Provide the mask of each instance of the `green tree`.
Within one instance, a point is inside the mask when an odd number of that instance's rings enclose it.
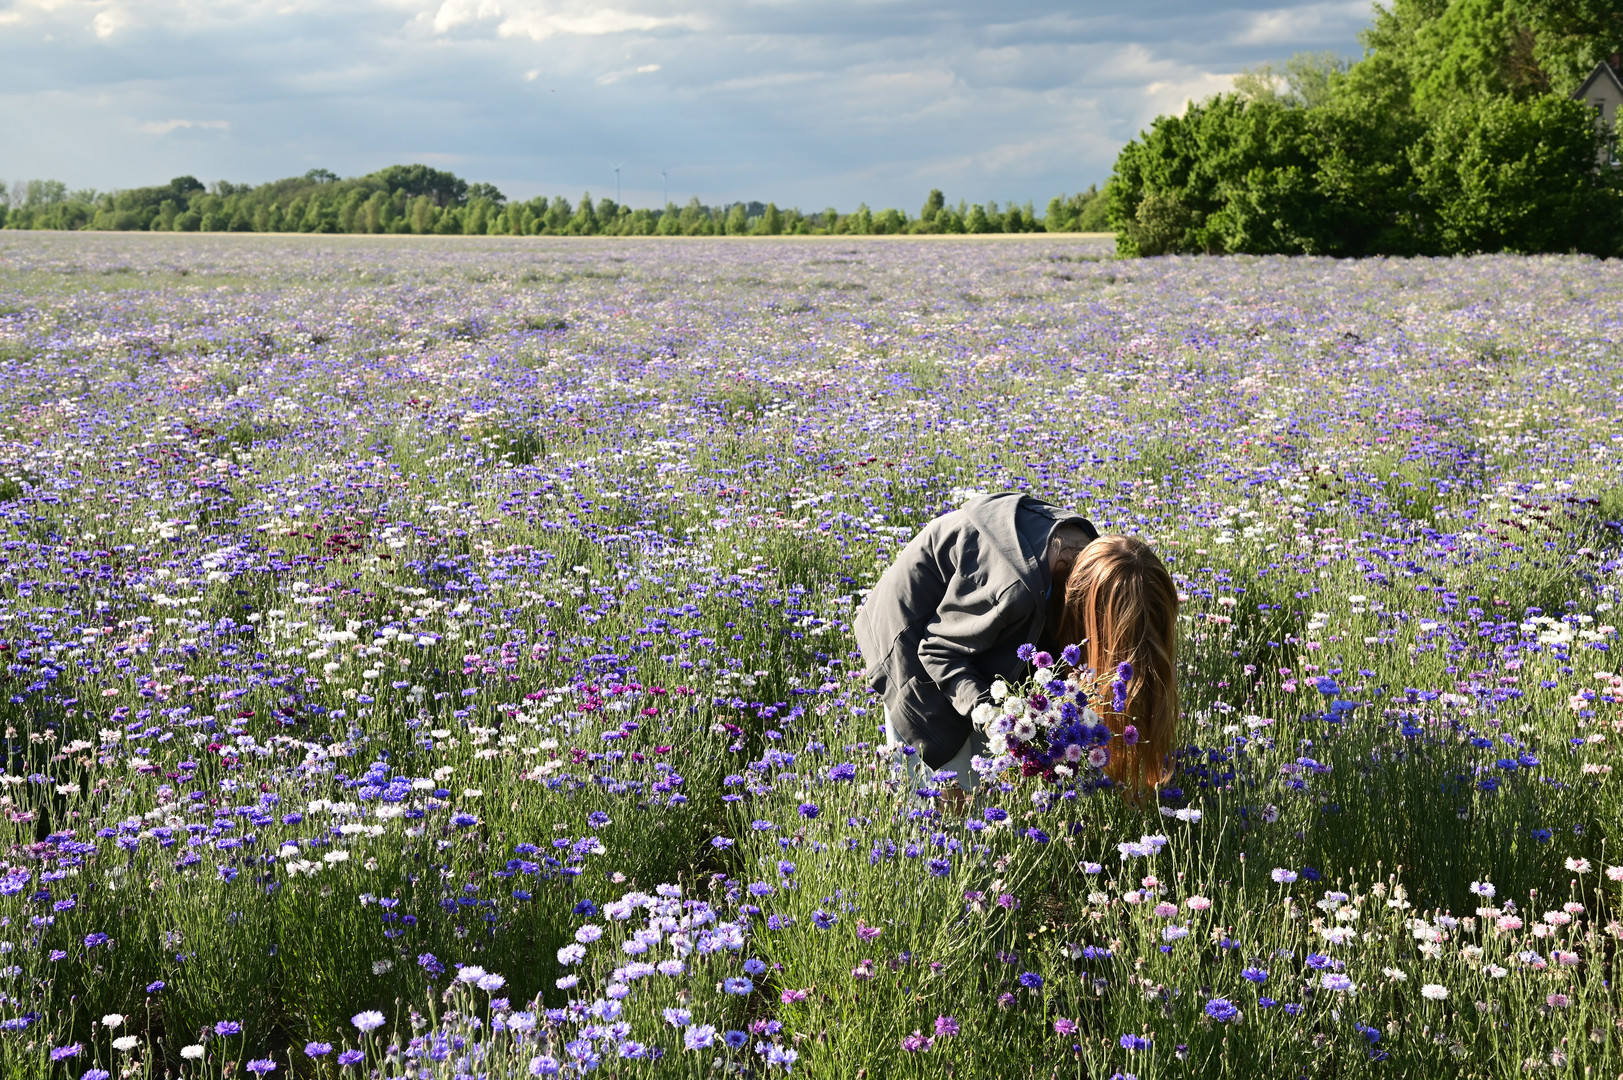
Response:
[[[1503,98],[1483,102],[1464,100],[1442,113],[1411,152],[1419,189],[1441,252],[1506,251],[1532,252],[1577,250],[1606,255],[1618,253],[1623,234],[1618,191],[1610,174],[1596,171],[1597,135],[1587,105],[1564,97],[1542,96],[1525,101]]]
[[[919,221],[934,227],[938,213],[944,208],[945,204],[944,194],[941,190],[932,188],[919,214]]]
[[[569,221],[568,230],[571,235],[593,235],[599,233],[599,222],[588,191],[583,195],[576,213]]]

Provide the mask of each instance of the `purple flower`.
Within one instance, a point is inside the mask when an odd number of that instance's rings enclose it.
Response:
[[[1122,734],[1123,741],[1129,746],[1136,745],[1139,741],[1140,735],[1136,726],[1129,724],[1124,727]]]
[[[276,1070],[276,1062],[272,1059],[265,1059],[254,1059],[247,1062],[245,1066],[246,1070],[258,1076],[262,1076]]]
[[[728,994],[742,996],[750,994],[754,988],[754,984],[750,979],[741,977],[729,977],[723,980],[723,991]]]
[[[82,1044],[75,1043],[64,1046],[53,1048],[50,1052],[50,1058],[53,1062],[71,1059],[79,1055],[83,1049]]]
[[[332,1045],[328,1042],[308,1042],[304,1050],[307,1056],[314,1057],[322,1057],[332,1052]]]
[[[1138,1051],[1146,1049],[1151,1041],[1144,1037],[1128,1033],[1122,1035],[1120,1039],[1120,1046],[1124,1049],[1130,1051]]]
[[[165,989],[166,983],[160,979],[147,985],[146,990],[146,994],[155,994],[160,992]]]
[[[856,774],[856,768],[854,764],[848,763],[840,763],[830,767],[828,774],[830,780],[837,781],[845,781],[853,779]]]
[[[1068,665],[1072,667],[1078,666],[1081,662],[1082,658],[1082,652],[1078,645],[1073,644],[1067,646],[1062,650],[1061,659]]]
[[[236,1021],[224,1020],[216,1023],[214,1027],[215,1034],[222,1037],[236,1035],[241,1033],[242,1027],[241,1023]]]
[[[85,936],[84,941],[85,946],[92,948],[107,943],[110,937],[105,933],[99,932],[95,932]]]
[[[1052,655],[1046,651],[1037,651],[1030,660],[1036,668],[1051,668],[1054,663],[1054,659]]]
[[[110,1080],[111,1074],[108,1070],[97,1068],[91,1068],[82,1075],[81,1080]]]
[[[1228,999],[1217,997],[1208,1001],[1204,1010],[1206,1014],[1221,1023],[1227,1023],[1237,1020],[1241,1012]]]
[[[960,1028],[959,1022],[952,1016],[941,1015],[936,1018],[934,1028],[936,1037],[949,1037],[959,1034]]]
[[[336,1060],[340,1066],[348,1066],[361,1063],[365,1058],[364,1052],[354,1049],[342,1051],[338,1056]]]
[[[713,1046],[716,1035],[716,1029],[710,1025],[693,1025],[685,1030],[683,1036],[684,1049],[692,1051],[708,1049]]]
[[[735,1050],[744,1048],[748,1042],[748,1035],[745,1031],[733,1029],[724,1033],[723,1040],[728,1047]]]
[[[817,909],[812,916],[812,920],[817,929],[824,930],[829,929],[838,922],[838,915],[822,909]]]
[[[1020,985],[1029,990],[1037,990],[1041,988],[1044,983],[1042,976],[1036,973],[1027,971],[1022,973],[1018,979]]]
[[[815,804],[808,802],[799,805],[798,811],[801,816],[807,819],[814,819],[820,815],[820,808]]]
[[[1078,1024],[1073,1020],[1061,1017],[1055,1020],[1053,1027],[1056,1033],[1061,1036],[1069,1036],[1074,1034],[1078,1029]]]
[[[1032,660],[1036,653],[1036,648],[1031,644],[1027,643],[1019,646],[1016,653],[1018,658],[1024,662],[1028,662]]]
[[[1260,984],[1266,981],[1268,975],[1267,971],[1254,966],[1248,966],[1241,973],[1242,977],[1255,984]]]
[[[922,1035],[920,1031],[915,1029],[912,1034],[902,1039],[902,1047],[905,1051],[916,1053],[928,1051],[933,1044],[933,1039]]]
[[[417,961],[421,967],[431,975],[442,974],[445,970],[443,964],[436,958],[434,954],[426,952],[418,956]]]

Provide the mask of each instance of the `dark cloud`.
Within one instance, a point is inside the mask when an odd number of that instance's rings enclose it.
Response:
[[[427,161],[496,183],[511,195],[611,193],[617,161],[627,202],[658,202],[663,168],[675,201],[753,198],[803,206],[919,203],[931,185],[955,198],[1037,201],[1105,179],[1117,148],[1157,114],[1220,90],[1241,66],[1307,49],[1352,53],[1370,11],[1362,1],[1295,4],[1150,0],[1134,3],[727,2],[667,0],[388,0],[378,1],[22,0],[0,10],[0,105],[8,117],[0,177],[57,176],[74,186],[125,187],[188,172],[207,179],[264,180],[318,166],[353,175],[396,161]]]

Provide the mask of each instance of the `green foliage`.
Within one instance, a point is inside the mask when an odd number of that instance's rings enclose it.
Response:
[[[1616,172],[1596,165],[1601,144],[1592,113],[1566,95],[1623,36],[1623,12],[1587,0],[1535,5],[1518,0],[1396,0],[1390,8],[1377,7],[1364,58],[1353,65],[1330,54],[1298,54],[1281,67],[1265,63],[1236,78],[1236,93],[1191,106],[1183,116],[1161,116],[1119,155],[1105,204],[1122,255],[1179,253],[1448,254],[1482,251],[1583,251],[1607,256],[1623,250],[1623,218]]]
[[[1481,102],[1465,99],[1441,114],[1412,152],[1419,195],[1429,210],[1437,248],[1446,251],[1518,251],[1619,250],[1618,191],[1595,183],[1596,139],[1586,104],[1566,98],[1542,96],[1523,102],[1508,98]]]
[[[198,232],[202,231],[511,236],[561,235],[664,236],[886,235],[977,232],[1100,231],[1106,228],[1103,197],[1096,187],[1050,201],[1047,217],[1039,218],[1030,203],[1001,210],[996,202],[949,207],[941,190],[933,189],[917,219],[894,207],[876,211],[861,203],[851,214],[829,208],[815,215],[752,201],[710,207],[693,197],[685,207],[634,208],[585,194],[577,205],[562,196],[511,202],[494,184],[468,182],[448,172],[418,164],[393,166],[347,180],[324,168],[255,186],[219,180],[207,188],[193,176],[180,176],[165,185],[106,193],[71,192],[60,181],[19,181],[9,194],[0,189],[0,226],[21,229],[78,229]]]

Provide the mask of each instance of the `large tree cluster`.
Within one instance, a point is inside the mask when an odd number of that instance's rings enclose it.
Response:
[[[1388,8],[1377,5],[1362,59],[1350,63],[1328,55],[1299,55],[1280,67],[1265,65],[1237,78],[1235,92],[1192,106],[1182,116],[1164,116],[1122,150],[1106,193],[1108,209],[1122,255],[1170,253],[1447,254],[1506,250],[1527,252],[1578,251],[1610,256],[1623,252],[1623,190],[1617,170],[1606,164],[1612,134],[1573,93],[1594,68],[1623,46],[1623,10],[1612,0],[1397,0]]]

